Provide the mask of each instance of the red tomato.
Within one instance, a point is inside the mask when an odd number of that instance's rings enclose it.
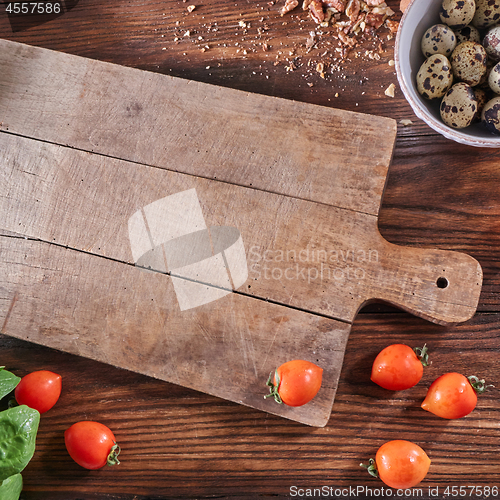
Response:
[[[44,413],[52,408],[56,403],[60,397],[62,386],[62,377],[55,373],[45,370],[33,372],[23,377],[15,389],[15,399],[19,405],[26,405],[36,410],[40,413]]]
[[[431,461],[423,449],[419,446],[409,441],[401,440],[395,440],[384,443],[377,451],[375,461],[370,460],[370,465],[367,467],[370,474],[380,478],[386,485],[392,488],[403,489],[410,488],[420,483],[425,477],[429,469]]]
[[[91,421],[81,421],[74,424],[66,430],[64,435],[67,451],[75,462],[84,468],[92,470],[98,469],[106,465],[116,465],[120,463],[117,457],[120,452],[120,449],[116,442],[115,436],[109,428],[99,422]]]
[[[426,347],[413,349],[406,345],[402,344],[394,344],[387,347],[380,352],[375,359],[372,367],[371,380],[375,383],[384,388],[390,390],[403,390],[412,387],[418,383],[422,377],[423,373],[423,367],[427,366],[428,356]]]
[[[477,402],[477,393],[482,393],[486,388],[484,380],[479,380],[475,375],[468,378],[458,373],[452,372],[441,376],[434,381],[429,388],[426,396],[420,407],[440,417],[448,419],[457,419],[465,416],[472,412],[476,406]]]
[[[270,388],[270,394],[264,397],[273,396],[278,403],[283,403],[289,406],[301,406],[312,400],[316,396],[321,386],[323,369],[311,362],[302,360],[292,360],[283,364],[270,374],[267,384]]]

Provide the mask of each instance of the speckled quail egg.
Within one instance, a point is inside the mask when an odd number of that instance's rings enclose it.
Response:
[[[457,80],[462,81],[472,86],[477,85],[485,75],[487,67],[487,55],[485,50],[482,45],[476,42],[467,41],[457,45],[452,54],[450,60],[454,77]]]
[[[457,44],[456,36],[452,29],[448,26],[443,24],[436,24],[428,29],[424,34],[421,41],[421,49],[426,58],[434,54],[442,54],[448,57],[450,56]]]
[[[483,47],[485,48],[486,52],[490,58],[496,61],[500,61],[500,26],[495,26],[488,31],[485,36],[483,42]]]
[[[473,89],[477,102],[477,106],[476,115],[473,122],[477,122],[481,120],[481,114],[485,104],[488,102],[489,98],[488,92],[484,89],[476,87]]]
[[[451,69],[451,65],[448,59],[443,54],[434,54],[427,58],[421,66],[416,76],[417,88],[418,92],[426,99],[434,99],[443,97],[452,85],[453,81],[453,75]]]
[[[481,117],[481,121],[484,126],[492,133],[496,134],[500,134],[500,97],[495,97],[486,103],[483,109]]]
[[[456,129],[464,128],[473,123],[477,110],[477,101],[472,87],[464,82],[459,82],[451,87],[442,99],[440,107],[440,114],[443,121],[447,125]]]
[[[453,28],[462,28],[470,24],[475,14],[476,8],[476,4],[475,0],[442,0],[440,11],[440,18],[443,23]]]
[[[492,27],[496,24],[500,22],[500,0],[476,0],[476,10],[473,18],[472,23],[476,28],[480,29],[484,29]]]
[[[481,42],[481,35],[478,29],[471,25],[469,25],[462,28],[454,29],[455,34],[457,42],[457,45],[466,41],[473,41],[479,43]]]
[[[494,93],[499,94],[500,94],[500,63],[497,63],[491,70],[488,77],[488,84],[490,88]]]

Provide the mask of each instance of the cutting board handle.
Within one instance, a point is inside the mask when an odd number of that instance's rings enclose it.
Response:
[[[482,270],[479,262],[469,255],[454,251],[403,247],[386,242],[384,252],[386,264],[381,266],[381,277],[383,289],[378,298],[432,322],[445,325],[459,323],[470,319],[476,311],[482,286]]]

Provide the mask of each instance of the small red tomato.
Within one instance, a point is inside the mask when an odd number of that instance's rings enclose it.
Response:
[[[267,384],[270,388],[270,393],[264,397],[274,396],[274,399],[279,403],[283,403],[289,406],[301,406],[312,400],[318,392],[321,386],[323,369],[311,362],[303,360],[292,360],[283,364],[270,374]]]
[[[37,409],[39,413],[44,413],[52,408],[56,403],[60,397],[62,386],[62,377],[55,373],[45,370],[41,370],[30,373],[22,378],[15,390],[15,399],[19,405],[26,405],[33,409]]]
[[[369,466],[366,466],[370,474],[381,479],[388,487],[399,489],[403,489],[410,488],[420,483],[426,476],[430,466],[431,461],[423,449],[419,446],[409,441],[403,440],[394,440],[385,443],[379,449],[376,454],[375,460],[371,459]]]
[[[421,405],[422,408],[440,417],[447,419],[457,419],[465,416],[472,412],[476,406],[477,402],[477,394],[483,392],[486,388],[484,380],[479,380],[476,376],[466,377],[456,372],[451,372],[441,376],[434,381],[429,388],[426,396]]]
[[[117,457],[120,452],[120,449],[116,442],[115,436],[108,427],[98,422],[92,421],[81,421],[74,424],[66,430],[64,435],[67,451],[75,462],[84,468],[92,470],[98,469],[106,465],[116,465],[120,463]]]
[[[380,352],[375,359],[372,367],[371,380],[375,383],[384,388],[390,390],[404,390],[412,387],[418,383],[421,379],[423,374],[423,367],[428,365],[428,358],[427,349],[425,345],[421,348],[417,348],[413,349],[406,345],[402,344],[394,344],[387,347]]]

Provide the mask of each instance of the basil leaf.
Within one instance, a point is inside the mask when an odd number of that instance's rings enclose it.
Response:
[[[22,475],[18,473],[5,479],[0,485],[0,498],[3,500],[19,500],[23,485]]]
[[[20,382],[21,378],[8,371],[4,369],[6,367],[0,367],[0,399],[1,399],[13,391],[18,384]]]
[[[36,436],[40,420],[40,415],[38,411],[30,408],[26,405],[22,405],[0,412],[0,482],[11,476],[20,472],[24,469],[34,454],[35,448]]]

